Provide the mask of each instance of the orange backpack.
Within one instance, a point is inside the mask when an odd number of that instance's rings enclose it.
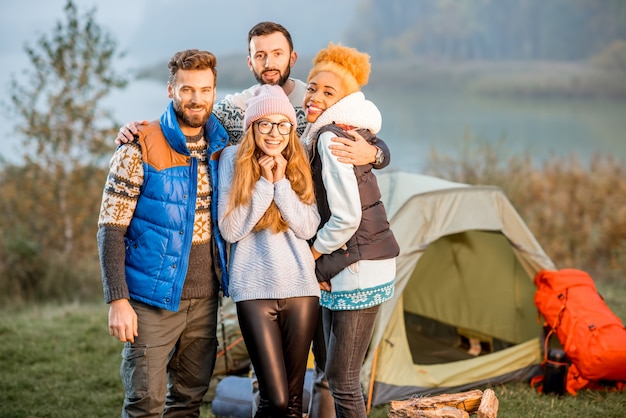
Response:
[[[609,383],[612,387],[622,390],[626,381],[626,329],[620,319],[610,310],[597,290],[591,277],[584,271],[573,269],[563,269],[556,271],[541,270],[535,277],[534,282],[537,289],[534,300],[540,314],[545,320],[544,326],[547,331],[543,365],[545,369],[547,361],[547,344],[551,334],[556,336],[571,363],[567,372],[566,385],[567,392],[574,396],[578,390],[585,388],[605,388]],[[536,385],[536,380],[530,384]]]

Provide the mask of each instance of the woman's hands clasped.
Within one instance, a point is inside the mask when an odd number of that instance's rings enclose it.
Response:
[[[261,170],[261,175],[267,180],[272,183],[274,183],[284,178],[286,169],[287,161],[281,153],[275,156],[270,156],[263,154],[258,158],[258,162]]]

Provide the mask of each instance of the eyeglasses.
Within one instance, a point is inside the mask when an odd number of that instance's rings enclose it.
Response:
[[[261,120],[256,122],[255,122],[258,129],[261,134],[270,134],[274,126],[277,126],[278,132],[282,135],[286,135],[290,134],[292,130],[294,125],[289,122],[280,122],[278,123],[265,120]]]

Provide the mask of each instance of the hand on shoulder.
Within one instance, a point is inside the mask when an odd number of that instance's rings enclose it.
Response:
[[[138,126],[143,125],[149,125],[147,120],[142,121],[135,121],[129,122],[125,124],[119,129],[118,134],[115,140],[116,145],[120,145],[124,143],[132,142],[135,138],[135,136],[138,132]]]

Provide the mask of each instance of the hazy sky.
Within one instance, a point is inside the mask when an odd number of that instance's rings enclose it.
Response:
[[[0,6],[0,53],[23,54],[23,46],[25,42],[33,43],[42,33],[50,33],[56,22],[64,18],[64,12],[65,0],[21,0],[17,1],[4,1]],[[104,1],[90,0],[74,0],[80,15],[95,6],[97,7],[96,20],[114,33],[124,33],[126,37],[133,37],[141,21],[141,14],[148,2],[147,0],[108,0]]]
[[[261,2],[254,0],[110,0],[74,0],[80,14],[96,7],[96,22],[109,31],[118,42],[120,47],[141,63],[152,64],[166,59],[178,50],[189,48],[207,49],[217,54],[242,53],[245,57],[247,31],[254,24],[263,20],[274,20],[286,26],[292,34],[297,52],[310,55],[331,41],[340,41],[345,28],[351,23],[350,17],[358,0],[318,0],[314,7],[311,1],[289,0],[277,0]],[[40,35],[50,33],[57,21],[64,19],[64,7],[67,0],[20,0],[16,1],[3,1],[0,7],[0,56],[5,64],[6,56],[24,56],[23,47],[25,43],[34,44]],[[13,67],[13,60],[8,67]]]
[[[261,21],[270,20],[281,23],[291,32],[297,52],[302,56],[311,56],[330,41],[341,42],[344,30],[352,22],[350,18],[358,0],[319,0],[315,2],[299,0],[184,0],[74,0],[79,16],[96,7],[95,19],[98,24],[110,33],[117,42],[120,50],[126,51],[128,58],[118,64],[122,67],[135,69],[166,62],[175,51],[190,48],[208,49],[219,57],[225,54],[241,54],[245,66],[247,33],[251,26]],[[0,6],[0,101],[8,103],[8,88],[11,75],[21,76],[30,65],[23,45],[35,46],[42,34],[49,35],[59,21],[65,22],[64,8],[67,0],[2,0]],[[12,121],[0,111],[0,133],[4,138],[0,151],[4,156],[8,154],[9,141],[14,142]],[[309,65],[310,60],[302,60],[296,65]]]

